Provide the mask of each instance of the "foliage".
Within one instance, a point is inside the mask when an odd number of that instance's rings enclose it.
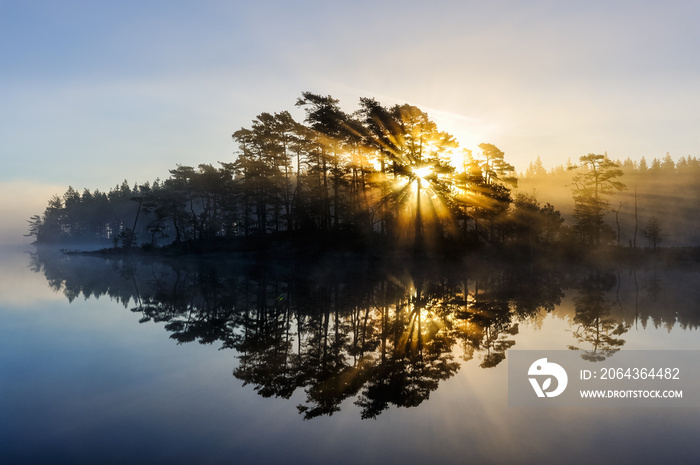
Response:
[[[288,235],[312,235],[318,239],[350,233],[366,246],[389,243],[423,250],[449,239],[451,243],[468,238],[500,243],[508,241],[508,211],[512,201],[509,189],[516,185],[513,167],[505,161],[504,153],[492,144],[481,144],[476,155],[469,151],[460,152],[453,136],[440,130],[423,110],[408,104],[385,107],[372,99],[360,99],[360,110],[351,114],[342,111],[336,98],[305,92],[296,104],[305,110],[305,122],[296,122],[288,111],[259,114],[249,128],[241,128],[231,135],[238,146],[236,159],[215,165],[177,166],[166,180],[131,187],[126,181],[106,193],[85,189],[81,196],[72,186],[62,197],[53,197],[44,213],[30,219],[29,233],[40,243],[103,241],[127,248],[144,244],[152,247],[184,243],[213,247],[242,238]]]
[[[602,242],[606,243],[613,239],[615,235],[611,227],[605,222],[604,217],[609,209],[609,203],[607,197],[615,191],[623,190],[627,187],[616,179],[623,174],[619,167],[605,155],[590,154],[580,157],[580,164],[571,168],[578,170],[573,180],[575,187],[573,193],[575,205],[573,215],[577,222],[574,229],[582,243],[589,246],[599,246]]]
[[[658,244],[662,242],[665,235],[663,231],[662,227],[659,221],[656,217],[651,217],[644,230],[642,230],[642,236],[649,240],[654,250],[656,249]]]
[[[251,266],[234,259],[166,261],[131,257],[118,261],[99,260],[79,254],[59,255],[49,248],[38,248],[32,255],[32,268],[43,273],[53,289],[71,299],[107,295],[138,315],[140,323],[158,322],[176,343],[200,342],[234,350],[238,360],[232,375],[263,397],[293,399],[305,420],[333,414],[352,401],[360,410],[361,418],[373,418],[394,407],[414,407],[424,403],[442,382],[454,376],[460,369],[459,359],[472,360],[486,370],[505,361],[507,350],[514,345],[519,323],[536,322],[561,302],[563,274],[528,266],[521,270],[480,263],[474,274],[448,269],[443,261],[424,260],[383,263],[367,260],[284,261],[284,266]]]

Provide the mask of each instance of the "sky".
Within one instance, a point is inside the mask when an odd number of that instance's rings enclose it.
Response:
[[[335,97],[346,111],[355,111],[360,97],[373,97],[385,105],[410,103],[427,112],[440,128],[454,135],[463,147],[475,150],[480,142],[493,143],[505,152],[506,159],[522,172],[538,155],[548,169],[590,153],[608,153],[613,159],[700,156],[700,59],[699,2],[611,1],[351,1],[264,0],[246,1],[154,1],[0,0],[0,219],[0,242],[22,242],[29,216],[42,213],[51,194],[62,194],[68,187],[107,190],[127,179],[130,184],[166,178],[175,166],[234,160],[236,148],[230,134],[249,124],[260,113],[288,110],[301,121],[304,113],[293,105],[304,90]]]

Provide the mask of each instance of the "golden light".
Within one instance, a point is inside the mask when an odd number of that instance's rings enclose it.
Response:
[[[424,179],[425,179],[432,174],[432,167],[427,165],[426,166],[422,166],[417,168],[412,169],[413,174],[419,178]]]
[[[423,307],[424,308],[420,308],[420,316],[421,320],[425,322],[430,321],[434,319],[436,319],[436,317],[430,309]]]

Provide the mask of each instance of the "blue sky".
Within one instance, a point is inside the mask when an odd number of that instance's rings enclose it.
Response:
[[[549,168],[593,151],[621,158],[700,156],[699,78],[700,3],[694,2],[430,1],[198,1],[0,1],[0,193],[3,197],[1,239],[23,230],[26,218],[42,211],[50,194],[63,193],[68,186],[106,190],[126,179],[133,183],[167,177],[176,164],[193,165],[231,160],[236,147],[229,136],[262,112],[295,111],[294,102],[303,90],[335,96],[347,111],[354,110],[359,97],[374,97],[386,105],[409,102],[426,110],[442,129],[452,132],[467,149],[486,141],[497,145],[520,171],[539,155]],[[17,201],[12,198],[18,190],[32,191]]]

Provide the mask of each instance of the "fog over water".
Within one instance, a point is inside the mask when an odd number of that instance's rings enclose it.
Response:
[[[35,0],[0,3],[0,302],[0,464],[174,463],[347,464],[373,463],[618,464],[700,463],[700,408],[620,406],[522,408],[509,406],[509,369],[514,351],[549,350],[576,354],[592,366],[614,366],[622,354],[649,349],[664,354],[700,350],[700,115],[699,2],[495,2],[413,1],[105,2]],[[624,189],[598,195],[601,184],[575,186],[573,166],[590,153],[618,162]],[[428,161],[422,154],[433,124],[461,144]],[[307,128],[265,126],[259,115],[286,112]],[[294,105],[305,92],[340,102],[338,108]],[[121,248],[101,257],[60,252],[107,247]],[[422,124],[411,124],[412,106],[427,114]],[[31,246],[30,225],[49,247]],[[389,112],[369,112],[369,101],[380,102]]]

